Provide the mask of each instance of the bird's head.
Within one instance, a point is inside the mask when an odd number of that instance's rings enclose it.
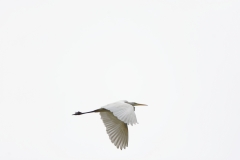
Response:
[[[126,102],[133,106],[148,106],[146,104],[142,104],[134,102]]]

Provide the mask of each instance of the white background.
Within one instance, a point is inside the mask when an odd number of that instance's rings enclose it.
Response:
[[[172,160],[240,160],[240,135],[240,68],[240,2],[236,0],[205,0],[197,1],[189,0],[177,1],[157,0],[147,1],[139,0],[105,1],[83,1],[79,0],[73,1],[48,0],[34,1],[27,0],[19,1],[2,1],[0,3],[0,160],[95,160],[135,159]],[[92,114],[80,116],[70,115],[77,111],[88,111],[116,101],[124,99],[141,103],[147,103],[148,107],[136,107],[136,113],[139,124],[129,127],[129,147],[125,150],[118,150],[109,139],[99,114]]]

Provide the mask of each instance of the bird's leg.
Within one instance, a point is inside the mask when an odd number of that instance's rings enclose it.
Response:
[[[72,115],[80,115],[90,113],[92,113],[96,111],[84,112],[78,112],[80,111],[76,112]]]
[[[101,109],[96,109],[98,110],[95,110],[87,112],[81,112],[79,111],[74,113],[73,115],[80,115],[84,114],[97,112],[101,112]]]

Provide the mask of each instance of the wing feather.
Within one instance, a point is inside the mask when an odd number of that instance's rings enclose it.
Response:
[[[108,134],[111,141],[117,148],[124,149],[128,146],[128,129],[127,124],[118,119],[116,116],[114,116],[112,112],[106,110],[105,112],[100,112],[101,118],[102,119],[104,124],[106,128],[106,130]]]
[[[132,125],[138,123],[137,120],[134,110],[133,106],[124,102],[125,101],[121,101],[117,102],[107,105],[101,108],[106,109],[112,112],[114,116],[115,116],[120,120],[126,123],[126,124],[130,124]]]

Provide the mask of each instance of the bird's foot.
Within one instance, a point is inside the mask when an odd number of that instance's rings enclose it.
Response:
[[[80,115],[84,113],[77,111],[79,112],[76,112],[72,115]]]

